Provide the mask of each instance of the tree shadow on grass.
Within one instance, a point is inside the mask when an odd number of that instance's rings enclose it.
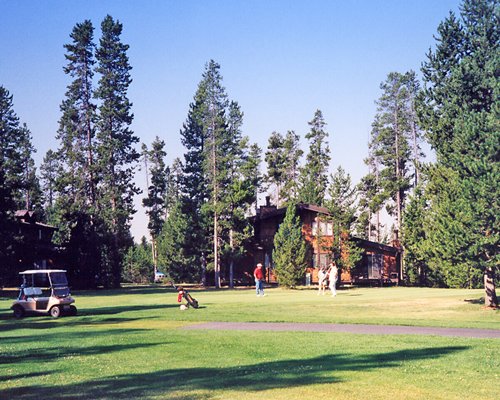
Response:
[[[89,335],[88,331],[66,331],[62,332],[51,332],[47,335],[43,336],[39,334],[30,335],[8,336],[4,336],[0,337],[0,345],[6,346],[11,345],[26,344],[34,342],[39,343],[48,342],[46,343],[60,342],[62,343],[69,340],[75,340],[86,339]],[[144,333],[146,329],[145,328],[141,329],[137,328],[131,329],[130,328],[126,329],[117,328],[115,329],[93,330],[92,335],[93,338],[104,336],[109,339],[115,336],[120,336],[139,333],[140,334]]]
[[[179,400],[191,398],[189,391],[207,391],[203,398],[208,399],[212,398],[210,392],[215,390],[244,391],[260,391],[274,389],[299,387],[320,384],[334,384],[343,380],[337,374],[343,371],[357,372],[398,367],[403,363],[440,357],[468,349],[464,346],[444,347],[403,350],[385,353],[358,355],[339,355],[333,354],[307,359],[296,359],[267,362],[251,365],[219,368],[213,367],[172,369],[143,374],[132,374],[112,376],[94,380],[75,385],[45,386],[29,385],[5,390],[4,395],[8,398],[31,400],[54,397],[61,399],[85,399],[146,398],[150,396],[174,398]]]
[[[484,297],[479,297],[481,298],[473,299],[466,299],[463,301],[469,303],[474,304],[478,304],[483,305],[485,304],[485,300]]]
[[[5,381],[23,379],[27,379],[31,378],[44,376],[48,376],[54,373],[58,373],[61,371],[59,370],[51,370],[47,372],[37,372],[20,374],[12,375],[4,375],[0,376],[0,382]],[[0,394],[1,396],[1,391]]]
[[[159,310],[177,308],[178,304],[164,304],[162,305],[129,305],[78,309],[78,316],[64,316],[57,320],[52,319],[50,316],[40,315],[42,316],[29,316],[19,320],[16,320],[11,313],[0,313],[0,330],[5,332],[20,329],[43,329],[59,327],[68,327],[78,325],[94,325],[120,323],[145,319],[154,319],[158,316],[128,317],[104,318],[98,316],[107,315],[116,315],[128,312],[138,311]],[[92,318],[97,316],[97,319]]]
[[[0,365],[4,364],[8,364],[28,362],[37,362],[35,363],[46,362],[71,357],[83,357],[115,352],[125,351],[133,349],[140,349],[168,344],[166,342],[160,342],[156,343],[126,344],[115,345],[95,346],[68,346],[40,347],[32,349],[25,349],[14,352],[2,352],[0,355]]]
[[[133,305],[111,306],[107,307],[87,308],[79,310],[79,316],[108,315],[112,315],[119,314],[124,312],[139,311],[153,310],[175,308],[179,306],[176,304],[154,304],[152,305]]]

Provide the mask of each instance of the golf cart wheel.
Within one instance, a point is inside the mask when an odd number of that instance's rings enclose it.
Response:
[[[50,310],[50,315],[54,318],[59,318],[61,314],[61,310],[60,307],[56,306],[53,306]]]
[[[77,314],[77,307],[72,305],[70,307],[69,315],[74,316],[78,315]]]
[[[18,319],[23,318],[25,313],[23,307],[17,305],[13,307],[13,313],[15,318]]]

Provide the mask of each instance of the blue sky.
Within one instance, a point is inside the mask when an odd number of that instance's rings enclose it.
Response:
[[[100,24],[107,13],[124,24],[123,42],[130,45],[129,55],[133,82],[129,90],[135,116],[132,128],[141,141],[150,144],[156,135],[167,142],[168,162],[183,154],[179,133],[206,62],[212,58],[219,63],[229,97],[239,103],[244,113],[244,133],[265,150],[270,132],[294,130],[301,136],[304,150],[308,148],[304,136],[316,109],[322,110],[330,137],[332,172],[339,164],[350,173],[355,183],[368,171],[362,160],[366,157],[370,128],[376,109],[375,102],[380,95],[379,86],[389,72],[419,71],[428,49],[435,44],[433,37],[440,22],[452,11],[459,13],[460,0],[344,0],[280,1],[276,0],[134,1],[55,1],[0,0],[0,82],[14,97],[14,108],[21,121],[27,123],[38,151],[34,158],[39,164],[47,150],[57,148],[56,134],[60,113],[59,108],[69,81],[63,70],[65,63],[63,45],[70,42],[69,35],[76,23],[89,19],[94,23],[96,44],[100,36]],[[138,211],[132,231],[136,239],[147,233],[145,215]],[[145,187],[144,178],[140,173],[136,180]]]

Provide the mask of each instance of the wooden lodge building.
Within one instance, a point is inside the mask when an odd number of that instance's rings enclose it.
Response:
[[[22,253],[18,256],[19,267],[22,269],[45,269],[50,267],[54,259],[58,253],[57,247],[53,244],[52,239],[54,232],[58,229],[52,226],[37,222],[35,212],[26,210],[18,210],[15,214],[18,226],[18,234],[24,238],[24,242],[28,248],[23,249]]]
[[[348,271],[342,271],[340,277],[340,283],[367,284],[375,284],[380,285],[388,283],[398,284],[401,276],[401,254],[402,250],[397,239],[393,241],[392,246],[374,242],[359,238],[354,238],[358,246],[363,249],[363,256],[360,263],[352,274]],[[308,245],[308,264],[304,278],[304,284],[314,284],[318,282],[317,274],[320,267],[327,267],[331,260],[331,252],[327,249],[333,240],[333,223],[326,218],[330,214],[326,208],[310,204],[298,203],[296,212],[302,224],[302,234]],[[270,204],[269,198],[266,198],[266,205],[260,207],[257,213],[252,219],[254,230],[254,237],[252,242],[247,248],[248,256],[245,263],[245,274],[248,280],[253,280],[253,267],[260,262],[265,268],[267,282],[272,283],[276,281],[273,272],[272,253],[274,245],[274,237],[286,213],[286,208],[278,208]]]

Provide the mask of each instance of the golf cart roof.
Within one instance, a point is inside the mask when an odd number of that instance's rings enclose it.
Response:
[[[67,270],[51,269],[40,269],[36,270],[28,270],[21,272],[19,272],[20,275],[29,274],[36,274],[55,273],[65,273],[66,271]]]

